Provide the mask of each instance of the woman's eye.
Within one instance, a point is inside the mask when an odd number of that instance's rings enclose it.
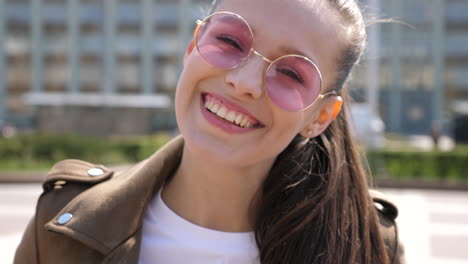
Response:
[[[277,71],[297,81],[300,83],[304,82],[303,81],[299,74],[298,74],[294,71],[287,69],[277,69]]]
[[[243,51],[240,45],[234,40],[228,37],[224,36],[218,36],[217,39],[226,43],[234,47],[242,52]]]

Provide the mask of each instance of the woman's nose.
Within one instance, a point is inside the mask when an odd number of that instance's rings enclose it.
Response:
[[[240,96],[253,98],[256,99],[261,98],[263,91],[264,74],[268,64],[264,60],[257,56],[256,57],[253,53],[243,64],[238,67],[234,69],[230,70],[226,73],[225,80],[228,84],[234,88],[236,94]]]

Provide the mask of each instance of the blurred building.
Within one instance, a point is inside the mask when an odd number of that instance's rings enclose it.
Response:
[[[181,58],[196,21],[201,15],[201,6],[208,6],[211,0],[121,0],[117,1],[71,0],[0,0],[0,63],[0,118],[14,123],[21,128],[30,128],[45,131],[99,134],[137,134],[175,127],[172,100],[177,79],[181,69]],[[362,4],[371,16],[392,18],[406,23],[379,23],[369,26],[370,37],[369,52],[355,72],[351,87],[356,102],[369,102],[369,111],[383,119],[387,131],[408,134],[428,134],[433,123],[441,123],[447,132],[452,134],[461,129],[464,134],[468,134],[468,127],[462,128],[468,112],[468,0],[363,0]]]
[[[374,0],[366,0],[364,4],[371,5],[366,9],[370,17],[391,18],[394,22],[370,24],[369,30],[371,34],[368,53],[358,67],[351,85],[354,96],[358,102],[367,101],[376,93],[377,110],[386,125],[386,131],[408,134],[429,134],[432,127],[442,126],[445,132],[460,139],[468,134],[468,0],[394,0],[390,1]],[[372,34],[377,35],[375,43],[371,43]],[[376,87],[370,87],[374,81]],[[369,87],[376,91],[369,91]]]
[[[21,128],[30,128],[48,132],[73,132],[87,134],[142,134],[175,127],[172,106],[174,90],[181,67],[181,58],[196,21],[200,16],[200,6],[210,1],[169,0],[131,0],[109,1],[79,0],[0,0],[0,27],[4,28],[0,43],[4,43],[2,53],[5,72],[0,78],[0,89],[5,92],[0,94],[1,106],[0,115]]]

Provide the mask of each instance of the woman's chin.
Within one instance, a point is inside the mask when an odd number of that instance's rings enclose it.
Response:
[[[245,161],[240,160],[236,157],[244,155],[247,153],[238,153],[242,151],[238,147],[231,145],[225,140],[204,134],[202,135],[198,134],[190,134],[186,136],[184,134],[185,143],[187,147],[187,150],[191,152],[196,159],[204,160],[208,162],[212,162],[217,165],[240,164],[244,163]]]

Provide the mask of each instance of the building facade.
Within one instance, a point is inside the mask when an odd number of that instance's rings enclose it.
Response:
[[[182,55],[203,4],[209,5],[208,1],[173,0],[109,1],[79,0],[1,0],[0,26],[4,29],[0,37],[4,45],[0,48],[3,55],[2,65],[5,70],[0,82],[2,106],[0,112],[3,118],[20,126],[47,132],[69,132],[99,134],[142,134],[175,127],[172,106],[174,90],[181,67]]]
[[[21,128],[30,128],[44,131],[101,134],[142,134],[175,127],[172,100],[185,47],[192,34],[196,19],[202,16],[202,6],[208,7],[211,0],[123,0],[105,1],[83,0],[0,0],[0,62],[0,118],[14,123]],[[370,17],[391,18],[393,22],[371,24],[368,28],[370,34],[368,53],[357,68],[350,86],[356,102],[371,102],[369,107],[385,121],[386,131],[407,134],[427,134],[435,122],[440,124],[452,135],[468,112],[468,0],[366,0],[361,3]]]
[[[386,131],[407,134],[428,134],[435,124],[443,127],[445,133],[453,136],[458,133],[468,134],[468,127],[464,128],[464,132],[458,130],[467,123],[468,107],[466,103],[468,99],[468,1],[462,0],[412,0],[408,1],[398,0],[387,1],[367,0],[365,4],[377,3],[375,9],[367,8],[370,17],[389,18],[393,21],[372,24],[368,27],[370,32],[376,34],[377,46],[370,43],[368,52],[357,70],[354,80],[351,85],[354,89],[355,98],[359,101],[365,101],[369,99],[369,78],[376,76],[378,105],[377,110],[386,125]]]

